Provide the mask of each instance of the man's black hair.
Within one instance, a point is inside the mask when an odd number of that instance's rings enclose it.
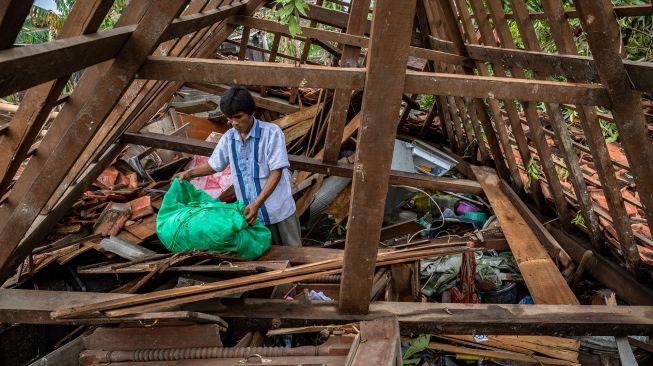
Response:
[[[247,89],[241,86],[236,86],[227,90],[222,97],[220,101],[220,109],[226,116],[230,117],[240,112],[246,113],[249,115],[253,115],[256,110],[256,105],[254,99]]]

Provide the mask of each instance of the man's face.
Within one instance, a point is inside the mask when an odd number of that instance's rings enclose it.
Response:
[[[253,119],[251,115],[243,112],[239,112],[234,115],[228,117],[229,122],[230,122],[234,129],[241,133],[245,133],[249,131],[253,123]]]

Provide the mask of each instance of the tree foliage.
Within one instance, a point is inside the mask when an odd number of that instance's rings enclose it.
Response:
[[[22,29],[17,38],[16,44],[35,44],[49,42],[55,39],[58,31],[61,29],[65,21],[72,10],[76,0],[54,0],[55,4],[57,8],[57,12],[44,9],[39,6],[33,5],[29,15],[26,19]],[[126,0],[115,0],[113,5],[103,22],[99,30],[102,31],[113,27],[126,5]]]

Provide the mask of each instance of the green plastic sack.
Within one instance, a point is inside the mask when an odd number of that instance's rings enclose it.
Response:
[[[161,241],[170,251],[175,252],[198,249],[224,253],[231,252],[242,258],[250,260],[256,259],[270,248],[271,232],[257,219],[253,225],[248,225],[242,214],[245,207],[244,202],[225,203],[208,195],[204,191],[198,190],[189,182],[175,179],[165,196],[158,213],[156,225],[158,237]]]

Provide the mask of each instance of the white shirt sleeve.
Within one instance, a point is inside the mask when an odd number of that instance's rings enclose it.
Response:
[[[229,163],[229,155],[228,151],[229,147],[229,140],[231,139],[231,135],[229,133],[225,133],[219,140],[217,145],[209,159],[208,163],[213,170],[217,172],[221,172],[226,168]]]
[[[282,131],[279,127],[275,125],[276,128],[272,128],[270,131],[270,135],[268,143],[267,150],[268,155],[267,160],[269,169],[272,170],[280,169],[289,167],[289,162],[286,148],[285,137]]]

